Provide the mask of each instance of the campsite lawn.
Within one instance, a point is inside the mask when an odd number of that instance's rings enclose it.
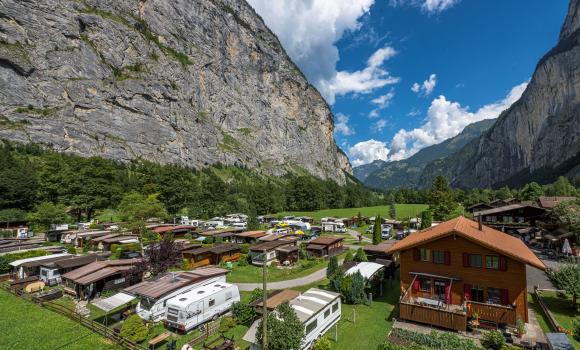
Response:
[[[298,278],[306,276],[327,266],[328,262],[324,258],[317,261],[313,261],[312,266],[306,267],[306,262],[302,262],[298,263],[298,266],[291,268],[280,268],[272,266],[268,267],[267,276],[268,282],[274,282]],[[227,277],[228,282],[241,283],[257,283],[262,281],[262,270],[261,266],[248,265],[246,266],[239,266],[236,262]]]
[[[559,297],[556,292],[542,292],[541,295],[542,299],[559,324],[566,329],[571,331],[573,328],[573,321],[580,316],[578,309],[580,303],[577,302],[576,308],[572,306],[572,297],[566,293],[566,298]],[[539,320],[540,325],[545,332],[553,332],[546,320]],[[580,349],[580,341],[575,340],[572,335],[567,335],[575,349]],[[538,304],[537,308],[537,312],[535,307],[534,309],[537,315],[541,311]],[[542,312],[542,318],[546,318],[545,317]]]
[[[309,216],[315,219],[318,223],[322,217],[335,217],[339,218],[356,216],[359,212],[364,216],[371,217],[378,214],[384,217],[388,217],[389,207],[387,204],[382,206],[366,207],[356,208],[326,209],[317,211],[285,212],[276,213],[277,216],[285,216],[289,215],[300,216]],[[429,205],[423,204],[395,204],[397,219],[401,219],[419,216],[421,212],[427,209]]]
[[[0,289],[0,330],[0,347],[4,349],[35,349],[39,350],[58,349],[66,350],[103,349],[120,349],[108,341],[66,317],[43,308],[35,304],[22,299]]]

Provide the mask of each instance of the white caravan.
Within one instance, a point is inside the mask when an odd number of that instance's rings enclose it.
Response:
[[[165,319],[167,309],[166,305],[169,299],[185,294],[190,291],[210,284],[221,283],[225,283],[226,279],[224,275],[204,280],[199,283],[185,286],[159,298],[155,299],[144,296],[141,296],[140,300],[136,308],[136,312],[143,320],[148,321],[158,322]]]
[[[344,233],[346,232],[346,227],[344,223],[340,222],[323,222],[322,224],[322,228],[323,232],[327,232]]]
[[[186,332],[207,321],[216,319],[231,308],[233,303],[240,301],[240,295],[237,285],[222,282],[205,285],[188,292],[172,298],[167,301],[166,326]]]

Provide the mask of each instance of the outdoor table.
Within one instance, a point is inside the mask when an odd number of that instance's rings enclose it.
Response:
[[[433,307],[439,307],[440,305],[440,301],[432,299],[419,297],[418,296],[417,301],[420,303]]]
[[[154,349],[156,345],[162,342],[167,339],[170,335],[170,333],[166,332],[164,332],[155,337],[148,342],[149,346],[150,349]]]

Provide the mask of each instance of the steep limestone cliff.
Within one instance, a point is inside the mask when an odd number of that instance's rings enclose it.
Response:
[[[140,158],[160,163],[176,163],[196,168],[217,164],[246,166],[278,176],[294,169],[303,169],[317,176],[345,182],[344,172],[351,173],[350,163],[334,142],[332,116],[326,103],[287,56],[276,37],[247,3],[239,0],[0,0],[0,139],[44,144],[57,150],[85,156],[96,155],[123,161]]]
[[[557,45],[540,60],[529,84],[519,101],[503,112],[490,130],[455,154],[429,164],[423,172],[420,183],[421,187],[427,186],[435,175],[441,174],[446,175],[453,185],[463,187],[475,187],[498,186],[503,184],[518,185],[534,180],[546,182],[552,181],[559,175],[570,175],[580,172],[580,0],[572,0]]]

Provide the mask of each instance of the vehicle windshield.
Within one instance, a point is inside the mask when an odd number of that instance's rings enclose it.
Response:
[[[143,298],[142,298],[140,302],[140,305],[142,309],[146,310],[150,310],[153,305],[154,305],[156,301],[155,299]]]

